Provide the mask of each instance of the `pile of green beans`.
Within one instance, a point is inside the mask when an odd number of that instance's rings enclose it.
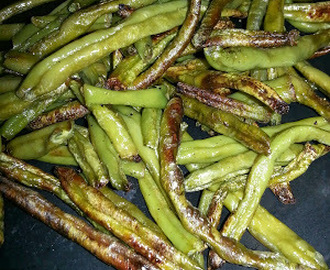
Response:
[[[227,263],[260,269],[301,269],[324,270],[329,269],[322,255],[259,204],[268,187],[283,205],[296,202],[290,183],[308,170],[312,162],[330,152],[330,78],[328,74],[312,66],[308,59],[330,52],[330,2],[304,3],[280,0],[69,0],[52,3],[53,10],[39,14],[37,8],[55,0],[20,0],[0,9],[0,42],[6,42],[6,49],[0,53],[0,246],[6,241],[5,208],[6,200],[10,200],[52,228],[81,245],[105,263],[117,269],[176,269],[214,270]],[[313,109],[317,116],[281,124],[282,116],[288,115],[295,102]],[[29,188],[50,192],[59,198],[90,224],[63,211]],[[148,210],[147,214],[120,195],[131,192],[132,181],[136,181]],[[253,250],[243,245],[240,239],[247,230],[269,251]],[[192,204],[186,192],[202,192],[197,207]],[[37,167],[45,163],[55,167],[54,175]],[[17,15],[31,10],[33,16],[16,22]],[[190,135],[192,128],[206,138],[196,139]],[[224,206],[231,212],[220,226]],[[234,17],[245,19],[243,23],[236,20],[234,25]],[[193,122],[198,127],[192,127],[185,122]]]

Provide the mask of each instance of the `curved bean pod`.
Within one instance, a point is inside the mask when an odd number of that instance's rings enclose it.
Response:
[[[292,47],[288,46],[276,48],[261,49],[261,48],[242,47],[223,49],[217,46],[204,49],[204,54],[207,60],[212,67],[218,70],[231,72],[232,71],[244,71],[254,69],[259,69],[275,67],[284,67],[293,65],[312,56],[315,51],[328,45],[330,41],[330,30],[323,30],[323,31],[313,35],[302,36],[297,42],[297,45]]]
[[[329,132],[310,126],[296,126],[283,131],[274,138],[271,143],[271,154],[268,156],[263,155],[259,156],[251,170],[245,190],[244,196],[236,212],[230,216],[225,225],[222,233],[227,236],[236,239],[240,238],[248,226],[259,203],[261,197],[268,184],[270,178],[273,171],[276,158],[282,153],[293,143],[311,140],[316,140],[325,144],[330,145],[330,139]]]

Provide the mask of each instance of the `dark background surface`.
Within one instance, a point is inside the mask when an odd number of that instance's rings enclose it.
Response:
[[[45,270],[69,270],[76,269],[85,270],[94,269],[98,270],[113,269],[103,263],[80,246],[65,238],[42,223],[30,216],[7,200],[5,200],[5,242],[0,249],[0,270],[28,270],[32,269]],[[282,205],[269,190],[264,193],[261,204],[273,214],[319,251],[325,258],[326,262],[330,265],[330,187],[329,178],[330,154],[315,161],[306,173],[291,183],[296,199],[296,205]],[[296,120],[316,115],[313,111],[303,106],[292,104],[289,114],[283,117],[284,122]],[[147,210],[136,181],[131,179],[132,187],[130,192],[121,194],[136,204],[147,214]],[[312,61],[313,65],[328,73],[329,69],[330,57],[326,56]],[[252,249],[265,249],[246,232],[241,242]],[[65,211],[74,212],[54,196],[45,192],[41,193]],[[194,127],[193,120],[184,119],[189,122],[192,135],[197,138],[205,135],[199,129]],[[38,162],[34,164],[49,172],[53,169],[52,165]],[[246,269],[244,267],[227,264],[221,269],[227,270]],[[200,194],[195,192],[187,195],[190,200],[196,204]],[[50,4],[48,4],[39,9],[38,14],[46,14]],[[31,13],[27,12],[10,21],[22,20]],[[1,0],[0,7],[13,1]],[[225,212],[222,217],[223,220],[229,213]]]

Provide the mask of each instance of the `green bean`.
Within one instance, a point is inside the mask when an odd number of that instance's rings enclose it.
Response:
[[[162,184],[169,195],[179,217],[181,221],[187,230],[197,235],[211,247],[224,259],[229,262],[235,263],[260,269],[269,269],[278,267],[278,269],[289,269],[292,267],[300,267],[296,265],[294,266],[271,253],[258,252],[258,254],[246,248],[239,243],[221,235],[216,229],[212,227],[208,219],[189,203],[185,197],[183,182],[183,174],[175,162],[178,146],[180,139],[180,125],[183,115],[183,109],[179,98],[172,98],[169,102],[164,112],[161,127],[160,149],[161,177]]]
[[[326,269],[328,268],[321,254],[319,253],[310,245],[284,224],[273,216],[265,209],[259,205],[249,226],[249,232],[259,241],[265,246],[276,252],[280,252],[293,262],[302,264],[315,269]],[[239,201],[242,197],[242,192],[238,192],[234,193],[229,193],[223,204],[232,212],[238,207]]]
[[[158,149],[159,140],[160,122],[162,114],[162,110],[161,109],[151,108],[144,108],[142,112],[141,119],[141,128],[143,139],[143,144],[157,151]]]
[[[2,94],[8,92],[14,91],[18,87],[22,80],[22,77],[13,75],[5,75],[0,77],[0,94]]]
[[[152,176],[157,183],[160,188],[161,188],[159,181],[159,164],[157,156],[155,151],[148,147],[143,144],[143,139],[141,127],[141,114],[137,112],[133,109],[128,107],[122,106],[117,106],[116,109],[120,114],[126,124],[133,141],[138,150],[140,156],[146,165]]]
[[[129,190],[129,183],[121,167],[121,163],[119,157],[119,156],[106,133],[102,129],[92,115],[88,115],[87,118],[91,140],[92,143],[101,161],[107,169],[111,185],[118,190]]]
[[[55,33],[50,35],[45,39],[36,44],[31,50],[32,53],[38,55],[43,56],[47,55],[83,34],[92,26],[99,17],[105,14],[112,13],[118,11],[119,1],[115,1],[113,2],[104,2],[78,11],[74,13],[63,22],[59,31]],[[126,4],[131,5],[135,8],[150,4],[154,2],[154,0],[134,1],[129,0],[122,2],[121,0],[120,4]]]
[[[205,248],[203,242],[197,237],[193,234],[189,233],[184,227],[174,212],[170,209],[164,196],[158,187],[153,178],[146,169],[143,177],[138,177],[139,184],[142,194],[150,212],[153,218],[156,222],[162,229],[165,234],[175,247],[186,254],[192,254],[201,251]]]
[[[147,61],[143,61],[139,55],[130,56],[122,60],[120,64],[116,66],[114,70],[110,75],[108,80],[107,87],[111,89],[127,89],[133,82],[141,72],[155,60],[163,51],[168,44],[174,37],[176,33],[172,33],[166,36],[155,44],[152,49],[152,57]]]
[[[6,196],[6,198],[11,200],[28,212],[55,230],[63,234],[88,250],[104,262],[117,268],[123,270],[128,268],[136,270],[141,268],[141,266],[149,270],[154,270],[158,269],[147,260],[122,244],[118,239],[94,229],[88,224],[74,216],[64,212],[49,202],[36,192],[18,185],[2,177],[1,176],[0,188],[1,192]]]
[[[217,183],[223,179],[220,179],[230,173],[235,172],[239,170],[251,168],[257,155],[257,154],[251,151],[246,151],[244,152],[233,156],[229,156],[220,160],[220,161],[214,164],[207,167],[193,172],[187,176],[184,183],[186,192],[190,192],[195,191],[207,188],[212,184]]]
[[[189,84],[195,85],[204,89],[208,89],[215,90],[223,88],[231,88],[236,89],[249,94],[256,98],[276,112],[283,114],[288,111],[288,106],[278,95],[274,90],[265,84],[250,77],[242,75],[234,74],[222,73],[217,71],[201,70],[202,71],[189,72],[183,73],[181,76],[179,75],[177,80],[180,81],[186,82]],[[168,74],[169,78],[175,79],[175,74],[171,76],[171,73]]]
[[[280,133],[272,140],[271,145],[272,153],[268,156],[262,155],[258,157],[251,170],[243,198],[235,214],[232,214],[226,222],[226,226],[224,227],[223,234],[235,239],[239,239],[251,221],[253,215],[259,203],[261,197],[268,184],[269,179],[272,173],[274,166],[274,162],[279,155],[292,144],[296,142],[300,142],[308,140],[315,140],[328,145],[330,144],[330,139],[329,132],[310,126],[295,126]]]
[[[54,194],[66,203],[71,207],[76,210],[78,209],[69,198],[61,187],[58,179],[52,175],[46,173],[40,169],[13,157],[0,152],[0,170],[3,175],[7,177],[23,184],[27,186],[36,188],[52,192]],[[78,212],[82,212],[78,210]]]
[[[111,63],[112,69],[116,69],[121,62],[122,62],[124,57],[123,54],[120,49],[115,50],[112,54],[111,52]],[[113,87],[109,87],[107,88],[111,88]]]
[[[90,34],[65,46],[42,61],[31,71],[21,86],[17,94],[22,97],[26,94],[32,98],[45,92],[51,91],[60,81],[64,81],[72,74],[91,64],[93,62],[104,57],[113,51],[119,48],[124,47],[133,43],[144,36],[155,34],[166,31],[182,23],[184,18],[186,2],[182,1],[175,1],[154,7],[147,7],[139,9],[131,16],[121,24],[107,30],[101,30]],[[60,68],[61,70],[56,79],[47,71],[52,67],[52,74],[54,74],[56,68]],[[153,16],[157,16],[157,20],[153,20]],[[41,86],[46,83],[48,87]],[[34,88],[33,93],[28,94]],[[151,26],[150,20],[154,21]],[[139,30],[143,29],[142,34]],[[120,35],[120,41],[118,38]]]
[[[14,179],[19,182],[27,186],[34,187],[40,189],[49,191],[53,193],[62,200],[74,209],[77,213],[81,215],[83,214],[73,202],[69,198],[61,187],[60,182],[57,178],[44,172],[38,168],[35,167],[22,161],[1,153],[0,156],[0,170],[6,177]],[[147,224],[151,228],[156,231],[161,235],[159,228],[144,215],[136,206],[113,192],[109,188],[104,187],[100,190],[106,197],[112,200],[112,201],[117,207],[125,209],[127,211],[141,222]],[[99,230],[103,231],[106,230],[96,223],[90,220]],[[62,149],[67,149],[67,146],[61,146]],[[71,155],[67,150],[64,151],[67,152]]]
[[[187,176],[184,183],[185,185],[185,190],[189,192],[201,190],[220,183],[230,180],[231,174],[236,175],[237,171],[241,174],[240,170],[244,173],[251,168],[253,164],[257,157],[257,154],[251,151],[242,152],[235,155],[229,155],[215,163],[200,169],[194,171]],[[285,165],[294,159],[302,150],[302,145],[293,145],[288,149],[277,159],[276,163],[281,165],[283,164]]]
[[[228,191],[220,187],[214,194],[209,206],[207,213],[207,217],[210,221],[210,223],[215,229],[219,226],[221,214],[222,213],[223,203],[224,199],[227,197]],[[208,269],[211,270],[215,270],[221,268],[225,262],[212,248],[209,252],[208,257]]]
[[[203,47],[220,46],[224,48],[229,47],[237,47],[241,46],[248,47],[257,47],[262,48],[275,47],[279,47],[288,45],[292,46],[296,44],[296,40],[300,34],[295,30],[285,33],[270,32],[257,30],[233,29],[225,29],[223,30],[219,30],[213,31],[211,36],[205,43]]]
[[[50,150],[46,155],[37,158],[37,160],[48,163],[60,165],[75,166],[79,166],[78,164],[72,155],[67,146],[63,145]]]
[[[185,110],[185,114],[189,117],[195,119],[200,122],[210,127],[217,132],[221,133],[228,136],[234,137],[235,140],[240,141],[244,145],[258,152],[263,153],[269,153],[269,138],[263,131],[256,127],[252,125],[247,124],[241,121],[235,116],[231,114],[209,107],[192,99],[186,97],[182,97],[183,101],[183,105]]]
[[[1,23],[7,19],[17,14],[21,13],[39,5],[55,1],[56,0],[32,0],[34,1],[28,0],[21,0],[5,7],[0,10],[0,23]]]
[[[64,168],[57,169],[63,187],[70,197],[83,211],[87,211],[94,220],[101,224],[130,246],[134,247],[139,253],[145,256],[162,269],[177,269],[180,267],[183,269],[202,269],[187,256],[175,249],[165,240],[155,232],[141,223],[124,210],[118,211],[119,209],[114,205],[112,201],[108,199],[101,193],[92,187],[88,186],[82,178],[72,172],[72,169]],[[163,247],[160,250],[159,246]]]
[[[19,73],[22,74],[27,74],[33,66],[37,63],[39,59],[35,56],[28,53],[20,52],[12,50],[7,53],[5,57],[4,66],[9,69]]]
[[[223,135],[219,135],[211,137],[205,139],[195,140],[189,139],[191,140],[184,140],[181,144],[180,148],[186,149],[201,148],[203,147],[208,148],[215,148],[223,146],[227,144],[231,144],[237,142],[233,138]],[[328,122],[322,117],[311,117],[307,118],[293,122],[290,122],[275,126],[268,126],[260,128],[267,134],[271,137],[284,130],[291,127],[299,125],[314,126],[319,128],[324,129]],[[189,135],[184,133],[185,137]]]
[[[235,1],[230,1],[230,2],[226,4],[225,8],[236,8],[240,6],[243,2],[243,0],[233,0]]]
[[[274,32],[284,32],[284,16],[283,12],[284,6],[284,0],[269,0],[268,6],[267,9],[264,20],[264,29],[265,31]]]
[[[303,22],[292,20],[287,20],[290,24],[299,30],[299,31],[307,33],[313,33],[327,29],[329,29],[330,27],[330,23],[313,23]]]
[[[10,117],[2,126],[0,130],[1,131],[1,135],[7,139],[11,139],[15,136],[27,126],[29,122],[30,122],[46,110],[48,106],[56,101],[67,89],[66,84],[62,84],[53,94],[53,96],[49,97],[42,98],[35,100],[30,104],[19,113]]]
[[[295,21],[310,22],[330,22],[330,2],[328,1],[323,1],[325,2],[309,3],[298,3],[288,4],[284,6],[284,15],[286,19],[290,19]]]
[[[145,164],[142,162],[137,163],[135,162],[125,160],[121,160],[122,169],[126,175],[133,177],[137,179],[143,177],[144,175]]]
[[[58,30],[63,22],[66,18],[65,14],[64,16],[58,16],[57,18],[35,33],[28,38],[19,46],[16,49],[22,52],[27,52],[37,56],[40,60],[41,56],[34,53],[32,47],[41,42],[43,42],[44,38],[50,35]]]
[[[31,101],[28,101],[22,100],[15,95],[15,92],[11,91],[12,92],[7,92],[0,95],[0,121],[6,120],[7,119],[16,114],[20,113],[31,104]]]
[[[71,91],[81,104],[85,104],[85,103],[82,91],[82,84],[84,83],[79,80],[70,80],[69,84],[69,88]]]
[[[155,81],[162,76],[168,67],[177,59],[187,46],[190,42],[190,40],[193,36],[195,30],[199,20],[201,5],[201,0],[191,0],[185,19],[177,35],[171,43],[165,50],[162,54],[149,69],[137,78],[133,83],[132,89],[141,89],[145,88],[149,86]]]
[[[264,15],[265,15],[269,0],[252,0],[250,10],[249,8],[249,13],[248,15],[246,28],[249,30],[259,30],[261,27],[263,20]]]
[[[134,47],[136,48],[137,52],[140,57],[144,62],[149,61],[152,57],[153,54],[152,49],[152,40],[151,36],[148,36],[142,39],[141,39],[134,43]]]
[[[26,24],[16,35],[12,37],[13,49],[15,50],[20,46],[31,36],[37,32],[40,29],[32,24]]]
[[[231,113],[237,116],[248,119],[252,119],[256,121],[265,123],[269,122],[271,117],[271,113],[265,108],[263,106],[257,105],[250,106],[244,102],[227,97],[220,93],[220,94],[215,90],[211,90],[202,89],[179,82],[177,85],[177,90],[179,93],[191,98],[193,98],[211,107],[216,108],[222,111],[226,112]]]
[[[158,234],[162,239],[166,241],[166,237],[161,230],[155,223],[145,216],[145,215],[137,206],[123,198],[107,187],[104,187],[100,189],[100,190],[104,196],[113,202],[116,207],[123,209],[135,218],[145,226],[150,228],[150,229]]]
[[[39,130],[31,132],[27,134],[17,137],[12,140],[7,144],[6,149],[11,155],[17,158],[24,159],[33,159],[38,158],[46,154],[51,150],[59,146],[59,145],[66,144],[67,140],[72,136],[73,132],[73,123],[69,121],[48,126]]]
[[[84,82],[86,84],[90,84],[94,86],[101,87],[105,87],[105,83],[108,73],[108,71],[106,65],[100,60],[83,69],[83,70],[79,72],[79,74],[81,78]]]
[[[8,41],[12,39],[12,37],[20,31],[24,25],[25,24],[19,23],[15,24],[1,24],[0,27],[0,41]]]
[[[230,1],[226,0],[212,0],[209,4],[208,8],[204,15],[201,23],[198,29],[194,35],[192,41],[193,45],[197,48],[201,48],[202,46],[208,38],[212,31],[214,26],[217,24],[222,14],[221,13],[224,8]]]
[[[248,150],[245,146],[237,143],[231,143],[233,144],[228,144],[217,147],[218,148],[212,147],[188,148],[183,147],[179,147],[177,159],[178,164],[184,165],[192,163],[209,163],[213,162],[218,161],[229,156],[237,155]]]
[[[307,79],[311,82],[316,84],[324,94],[330,97],[330,78],[327,74],[316,68],[315,68],[306,61],[301,61],[303,62],[298,62],[295,66],[296,69]]]
[[[296,93],[297,101],[300,103],[313,109],[319,114],[325,118],[329,121],[330,117],[330,103],[324,98],[322,98],[315,93],[311,86],[307,83],[300,77],[296,73],[292,68],[289,72],[292,74],[292,82]]]
[[[100,105],[92,105],[90,108],[97,121],[99,124],[109,137],[114,147],[122,159],[126,159],[134,161],[138,161],[140,160],[138,151],[137,147],[134,143],[132,137],[133,136],[129,131],[122,117],[116,112],[112,109],[108,107]]]
[[[85,84],[83,90],[84,96],[87,106],[93,106],[93,104],[104,104],[123,105],[127,105],[140,107],[159,108],[164,108],[167,102],[167,99],[163,90],[155,88],[136,91],[126,90],[128,91],[117,91],[104,89]]]
[[[296,94],[294,90],[294,88],[292,84],[292,79],[290,75],[286,74],[275,79],[271,80],[264,81],[264,83],[271,87],[285,102],[289,104],[292,102],[296,101]]]
[[[85,177],[90,185],[99,188],[106,185],[109,181],[108,175],[104,166],[101,162],[94,148],[88,138],[84,136],[76,129],[73,136],[69,139],[68,144],[69,150],[82,170]]]
[[[35,16],[31,17],[31,22],[32,24],[40,29],[41,28],[43,28],[51,22],[52,22],[59,16],[55,15],[46,15],[42,16]]]
[[[69,12],[73,13],[78,11],[83,8],[87,7],[96,2],[96,0],[73,0],[71,3],[70,1],[67,8]]]
[[[270,187],[273,185],[280,184],[285,182],[289,182],[296,178],[305,172],[311,163],[316,159],[325,154],[329,152],[329,148],[321,144],[317,145],[313,145],[306,143],[304,150],[298,155],[296,159],[292,160],[284,169],[281,173],[272,177],[269,182]]]
[[[212,47],[204,49],[204,53],[207,60],[212,67],[218,70],[227,71],[241,71],[274,67],[282,67],[291,66],[298,62],[306,59],[313,55],[314,52],[330,43],[330,30],[324,30],[316,34],[304,36],[298,39],[296,46],[291,47],[287,46],[276,48],[261,49],[248,47],[241,47],[225,49],[221,49],[220,47]]]

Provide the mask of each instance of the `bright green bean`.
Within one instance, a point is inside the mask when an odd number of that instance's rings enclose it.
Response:
[[[0,41],[8,41],[12,39],[12,37],[20,31],[24,25],[25,24],[19,23],[15,24],[0,24]]]
[[[163,90],[157,88],[135,91],[130,90],[124,91],[117,91],[104,89],[85,84],[83,90],[85,101],[88,107],[94,104],[104,104],[123,105],[127,105],[140,107],[159,108],[164,108],[167,102],[167,99]]]
[[[160,123],[162,114],[162,110],[161,109],[151,108],[144,108],[142,112],[141,119],[141,129],[143,138],[143,142],[146,146],[158,151],[159,136],[160,128]]]
[[[109,179],[112,186],[118,190],[129,190],[129,183],[121,167],[121,162],[119,156],[106,133],[99,125],[92,115],[88,115],[87,118],[89,130],[91,141],[101,161],[108,170]]]
[[[32,0],[34,1],[28,0],[21,0],[5,7],[0,10],[0,23],[13,16],[17,14],[21,13],[39,5],[55,1],[56,0]]]
[[[327,29],[329,29],[330,27],[330,23],[315,23],[301,22],[293,20],[288,20],[289,23],[300,31],[306,33],[313,33]]]
[[[90,108],[97,121],[99,124],[109,137],[114,147],[122,159],[126,159],[134,161],[139,161],[139,154],[137,148],[132,139],[132,134],[130,134],[124,121],[120,115],[112,109],[108,107],[99,105],[92,105]]]
[[[251,3],[247,20],[247,24],[246,28],[249,30],[260,30],[262,24],[263,18],[265,14],[266,10],[269,0],[252,0]]]
[[[65,46],[39,63],[29,74],[21,86],[17,94],[22,97],[26,95],[32,98],[45,92],[52,91],[53,87],[61,81],[65,81],[69,76],[94,62],[115,50],[129,45],[133,43],[144,36],[160,33],[170,29],[180,24],[184,19],[187,3],[184,1],[174,1],[169,3],[158,5],[160,6],[146,7],[138,10],[122,23],[115,27],[106,30],[102,30],[92,33]],[[53,75],[59,67],[61,70],[55,78]],[[34,94],[27,95],[35,87]],[[153,16],[157,16],[157,20],[154,20]],[[52,73],[48,72],[51,67]],[[153,24],[149,23],[152,19]],[[143,29],[142,34],[139,30]],[[68,57],[72,55],[73,59]]]
[[[68,90],[65,84],[64,84],[57,88],[54,94],[50,97],[46,97],[35,100],[26,108],[21,112],[17,114],[12,116],[2,125],[1,129],[1,135],[7,139],[11,139],[21,131],[33,120],[42,113],[53,103],[65,92]]]
[[[86,176],[87,180],[91,186],[95,187],[100,188],[106,185],[109,181],[109,176],[104,166],[100,160],[93,146],[88,137],[86,137],[79,131],[81,130],[88,133],[88,129],[82,128],[78,129],[75,125],[74,135],[68,140],[68,146],[70,151],[76,160],[76,161],[82,169],[85,176]]]
[[[51,150],[56,148],[61,145],[66,144],[68,139],[72,136],[73,132],[73,123],[69,122],[61,122],[29,133],[15,138],[8,143],[6,147],[7,151],[14,157],[21,159],[35,159],[45,155]]]

